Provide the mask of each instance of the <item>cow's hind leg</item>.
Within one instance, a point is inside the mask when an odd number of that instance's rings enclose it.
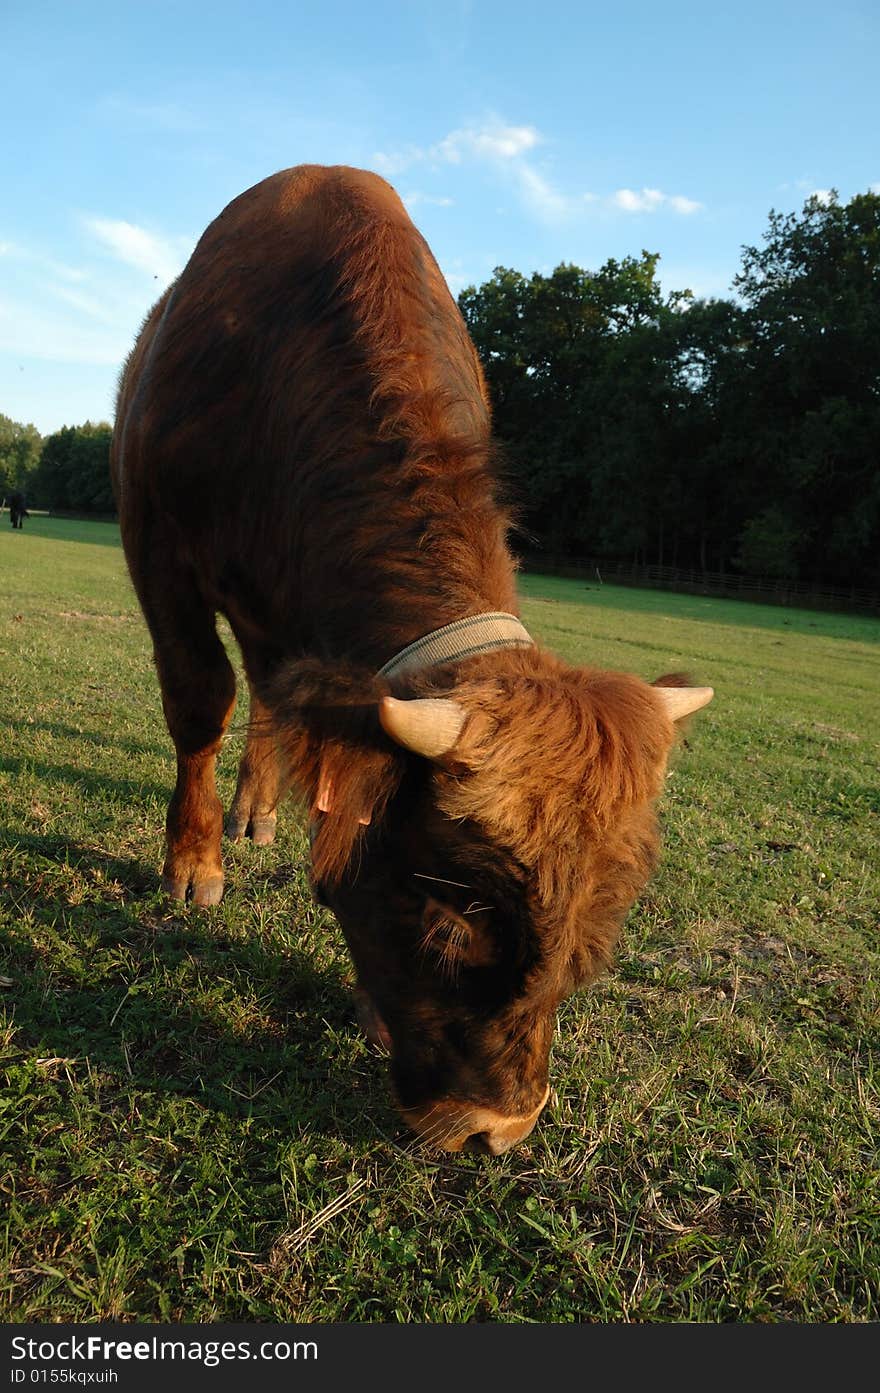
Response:
[[[226,823],[227,836],[236,841],[248,835],[258,845],[270,844],[275,838],[276,810],[280,792],[279,762],[274,727],[270,713],[250,683],[250,714],[246,748],[240,764],[236,790]]]
[[[149,588],[140,596],[154,641],[154,654],[162,691],[163,709],[177,754],[177,779],[166,817],[166,852],[162,882],[164,891],[179,899],[190,899],[200,907],[218,903],[223,893],[223,874],[221,858],[222,812],[214,777],[216,755],[235,704],[235,675],[216,630],[214,612],[203,600],[190,577],[172,577],[165,572],[160,593]]]

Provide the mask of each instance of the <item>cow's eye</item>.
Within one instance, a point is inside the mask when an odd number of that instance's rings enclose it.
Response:
[[[437,962],[443,976],[454,981],[462,967],[490,966],[495,959],[494,945],[485,924],[488,907],[476,904],[461,913],[429,897],[423,910],[421,948]]]

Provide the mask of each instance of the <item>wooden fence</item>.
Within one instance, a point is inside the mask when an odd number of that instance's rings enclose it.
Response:
[[[599,582],[675,591],[796,607],[880,615],[880,594],[855,587],[832,588],[810,583],[685,569],[672,566],[619,564],[595,558],[567,558],[538,553],[531,553],[521,558],[524,571],[595,580]]]

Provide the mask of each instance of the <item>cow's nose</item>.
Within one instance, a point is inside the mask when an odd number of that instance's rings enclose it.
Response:
[[[453,1100],[421,1108],[405,1110],[404,1115],[410,1126],[427,1142],[446,1150],[475,1152],[497,1156],[502,1155],[528,1136],[533,1129],[549,1097],[548,1084],[538,1105],[527,1114],[507,1115],[492,1109],[471,1106]]]
[[[526,1133],[521,1136],[510,1137],[488,1131],[483,1131],[472,1135],[466,1139],[461,1148],[465,1152],[497,1156],[503,1154],[516,1145],[518,1141],[523,1140]]]

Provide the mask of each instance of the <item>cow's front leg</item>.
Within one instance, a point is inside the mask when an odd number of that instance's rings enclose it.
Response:
[[[175,898],[206,906],[218,903],[223,893],[223,873],[221,860],[222,808],[215,784],[215,758],[235,703],[235,676],[212,624],[210,632],[203,628],[189,630],[187,644],[163,642],[156,645],[156,661],[162,687],[164,713],[177,752],[177,779],[166,817],[166,851],[162,881],[163,889]]]
[[[214,782],[214,754],[178,757],[177,784],[169,806],[166,821],[166,852],[162,878],[162,890],[179,900],[191,899],[198,906],[215,905],[222,897],[224,880],[221,857],[222,808]]]

